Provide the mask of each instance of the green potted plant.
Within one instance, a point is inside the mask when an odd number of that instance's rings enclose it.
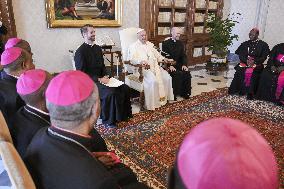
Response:
[[[206,24],[206,28],[208,29],[209,35],[209,44],[208,51],[212,51],[211,62],[212,63],[226,63],[227,61],[227,57],[228,47],[232,44],[234,39],[238,39],[238,35],[234,34],[232,34],[232,30],[238,21],[236,21],[230,18],[223,19],[215,14],[209,14],[208,17]],[[233,13],[232,16],[238,16],[241,14],[239,13]]]

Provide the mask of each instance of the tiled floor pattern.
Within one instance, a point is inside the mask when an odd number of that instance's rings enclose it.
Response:
[[[200,94],[203,92],[209,92],[219,88],[228,87],[229,87],[233,78],[235,72],[234,67],[237,63],[231,63],[226,67],[219,68],[215,67],[206,67],[206,64],[200,64],[196,66],[190,66],[189,68],[191,72],[192,79],[191,80],[191,84],[192,88],[191,92],[191,96],[195,96]],[[134,103],[136,104],[132,104],[132,110],[133,114],[138,113],[140,112],[140,108],[138,104]],[[179,97],[176,99],[179,101],[184,99],[180,97]]]

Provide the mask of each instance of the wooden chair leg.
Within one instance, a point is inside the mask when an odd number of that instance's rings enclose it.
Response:
[[[140,111],[141,111],[145,110],[144,106],[145,102],[145,97],[144,92],[140,92],[140,96],[139,100],[140,104]]]

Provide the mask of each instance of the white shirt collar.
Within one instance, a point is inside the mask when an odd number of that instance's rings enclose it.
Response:
[[[35,110],[45,115],[49,115],[49,113],[43,111],[28,104],[27,103],[28,108],[29,106],[30,108]]]
[[[86,42],[84,43],[92,47],[96,44],[95,43],[94,41],[93,44],[90,44]]]
[[[17,79],[20,77],[13,75],[6,72],[6,74]]]

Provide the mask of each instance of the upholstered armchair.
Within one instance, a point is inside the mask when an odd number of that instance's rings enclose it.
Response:
[[[128,50],[129,46],[137,40],[137,32],[139,28],[125,28],[127,29],[120,30],[119,33],[121,45],[121,51],[122,59],[124,70],[124,76],[125,84],[129,86],[131,88],[139,92],[140,92],[140,96],[139,100],[140,104],[140,109],[144,110],[144,105],[145,97],[144,99],[143,79],[143,67],[145,67],[145,66],[133,64],[128,60],[127,59]]]

